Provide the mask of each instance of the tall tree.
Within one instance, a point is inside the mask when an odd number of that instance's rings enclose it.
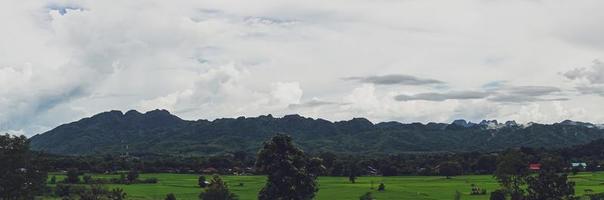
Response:
[[[574,190],[575,182],[569,182],[568,179],[567,174],[563,173],[557,173],[553,171],[547,170],[542,170],[537,177],[529,177],[527,180],[528,187],[527,192],[527,200],[566,200],[573,199],[575,191]]]
[[[204,192],[202,192],[199,196],[201,200],[238,200],[237,196],[233,193],[229,191],[228,187],[218,175],[214,175]]]
[[[41,194],[45,190],[47,176],[46,167],[43,160],[30,152],[28,139],[23,136],[13,136],[6,134],[0,136],[0,199],[10,200],[17,199],[32,199],[33,196]]]
[[[439,173],[441,176],[445,176],[448,179],[452,176],[460,175],[462,172],[463,171],[461,166],[459,163],[449,161],[451,162],[445,162],[440,164],[439,167]]]
[[[268,180],[265,186],[261,190],[258,197],[259,200],[309,200],[314,198],[315,194],[318,190],[317,177],[324,169],[319,158],[315,158],[311,159],[306,156],[303,151],[294,146],[291,137],[283,134],[278,134],[268,141],[264,143],[264,147],[259,151],[256,167],[262,172],[268,174]]]
[[[511,195],[512,199],[517,199],[522,197],[524,193],[523,187],[529,174],[528,163],[525,159],[525,155],[519,151],[513,150],[505,153],[501,155],[498,159],[497,169],[494,174],[495,177],[507,193]]]

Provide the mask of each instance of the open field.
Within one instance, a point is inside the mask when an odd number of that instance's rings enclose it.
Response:
[[[488,199],[488,195],[470,196],[471,184],[475,184],[482,188],[486,188],[489,192],[499,187],[491,175],[472,175],[468,176],[459,176],[451,179],[435,176],[410,176],[388,177],[359,177],[356,184],[349,183],[347,177],[320,177],[320,189],[316,200],[354,200],[366,192],[373,191],[375,197],[380,200],[392,199],[417,200],[442,199],[453,199],[456,190],[462,193],[462,199],[477,200]],[[121,187],[126,191],[129,199],[143,200],[152,199],[163,199],[167,193],[174,193],[179,200],[191,200],[196,199],[201,190],[197,185],[197,175],[187,174],[141,174],[140,178],[147,178],[154,177],[160,179],[158,184],[112,185],[106,187]],[[265,182],[265,176],[222,176],[232,191],[239,195],[241,200],[255,200],[258,192]],[[582,195],[585,189],[591,189],[595,192],[604,192],[604,172],[599,173],[581,173],[570,178],[576,182],[576,193]],[[380,192],[370,189],[372,180],[376,189],[379,182],[384,182],[386,186],[386,191]],[[94,175],[94,178],[101,178],[118,177],[118,175]],[[56,174],[57,180],[62,180],[64,176]],[[244,186],[239,186],[241,182]]]

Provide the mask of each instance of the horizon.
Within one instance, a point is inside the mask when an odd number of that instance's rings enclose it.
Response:
[[[268,114],[282,116],[292,113],[307,117],[338,121],[359,117],[375,122],[425,123],[429,122],[448,123],[457,119],[478,122],[484,119],[551,124],[568,120],[604,124],[604,51],[602,1],[482,1],[478,0],[446,1],[287,1],[263,0],[256,2],[223,1],[217,2],[180,1],[176,2],[148,1],[108,2],[47,0],[30,2],[0,1],[0,6],[7,8],[0,16],[3,29],[0,36],[0,133],[33,136],[63,124],[109,110],[140,110],[165,109],[184,119],[212,119]]]
[[[298,116],[306,119],[317,120],[324,120],[333,123],[349,121],[356,119],[363,119],[367,120],[374,125],[382,123],[396,123],[408,125],[411,124],[416,124],[427,125],[431,123],[442,124],[452,124],[457,121],[462,120],[470,124],[475,124],[477,125],[484,121],[489,122],[496,121],[499,125],[503,125],[508,122],[512,122],[517,123],[518,126],[525,127],[531,126],[532,124],[536,124],[551,125],[558,124],[566,122],[573,122],[588,123],[596,126],[593,128],[604,129],[604,122],[603,124],[585,121],[579,121],[570,119],[566,119],[562,121],[550,123],[526,122],[521,123],[514,120],[501,121],[494,119],[484,119],[476,121],[467,120],[462,118],[453,120],[448,122],[436,122],[432,121],[428,122],[415,122],[389,121],[373,121],[364,117],[354,117],[349,119],[337,120],[331,120],[319,117],[310,117],[294,113],[290,114],[280,115],[266,114],[254,116],[220,117],[222,118],[206,119],[202,118],[196,119],[185,119],[173,113],[168,110],[162,109],[155,109],[143,112],[133,109],[124,111],[122,110],[111,110],[102,112],[76,120],[68,122],[63,123],[61,125],[79,121],[80,120],[88,118],[92,118],[98,115],[106,113],[116,112],[120,112],[123,117],[129,112],[134,111],[140,114],[146,114],[150,112],[159,111],[166,111],[171,115],[180,118],[181,120],[193,122],[203,120],[211,122],[224,119],[237,119],[242,118],[247,119],[254,118],[267,117],[271,117],[275,119],[282,119],[288,116]],[[27,137],[29,137],[42,134],[52,130],[58,127],[58,126],[45,131],[39,133],[35,133]]]

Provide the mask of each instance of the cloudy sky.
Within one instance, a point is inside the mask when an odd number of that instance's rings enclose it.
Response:
[[[142,112],[158,108],[166,109],[185,119],[209,119],[270,114],[277,116],[294,113],[310,117],[338,120],[364,116],[374,122],[388,121],[415,122],[447,122],[460,118],[472,120],[490,119],[550,123],[567,119],[604,123],[604,14],[604,0],[461,0],[457,1],[441,0],[307,0],[209,1],[197,0],[169,1],[141,0],[119,1],[44,1],[2,0],[0,4],[0,67],[0,131],[28,135],[40,133],[59,125],[104,111],[137,109]]]

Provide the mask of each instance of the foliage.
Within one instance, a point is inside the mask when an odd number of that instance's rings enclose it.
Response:
[[[165,200],[176,200],[176,198],[174,194],[173,193],[169,193],[168,195],[167,193]]]
[[[115,188],[111,190],[108,196],[110,200],[122,200],[126,199],[127,195],[127,193],[125,193],[123,189],[119,188]]]
[[[573,199],[575,191],[574,190],[575,182],[569,182],[568,179],[567,174],[562,173],[562,174],[557,173],[554,171],[546,170],[542,170],[537,177],[529,177],[527,181],[528,185],[527,193],[527,200],[541,200],[545,199],[550,200],[562,200]]]
[[[368,192],[366,193],[359,198],[359,200],[374,200],[374,199],[371,192]]]
[[[439,165],[439,172],[441,176],[446,176],[447,180],[448,179],[452,176],[460,175],[462,173],[462,169],[460,164],[456,162],[444,162]]]
[[[65,180],[63,181],[66,183],[75,184],[80,182],[80,177],[79,179],[80,173],[77,168],[72,168],[68,170],[66,176],[67,176]]]
[[[35,195],[43,193],[45,189],[47,176],[46,167],[44,161],[36,155],[32,154],[29,149],[29,143],[24,136],[17,137],[6,134],[7,135],[0,135],[0,199],[31,199]]]
[[[488,199],[493,200],[503,200],[507,199],[505,197],[506,194],[505,191],[501,190],[496,190],[492,192],[491,191],[490,198]]]
[[[133,169],[128,172],[127,177],[126,177],[129,183],[133,183],[134,182],[138,179],[139,176],[139,172],[137,170]]]
[[[522,186],[526,181],[526,179],[529,175],[528,164],[523,153],[517,150],[513,150],[505,153],[501,155],[498,159],[497,169],[494,175],[497,180],[505,190],[508,193],[514,198],[520,196],[524,193]]]
[[[205,176],[201,175],[200,175],[198,179],[198,184],[200,188],[205,188],[207,185]]]
[[[275,118],[271,115],[231,119],[227,118],[211,121],[203,120],[191,121],[183,120],[163,110],[155,110],[143,114],[135,111],[124,113],[117,111],[106,112],[71,123],[62,125],[45,133],[32,137],[31,141],[33,149],[46,151],[54,154],[73,155],[118,154],[124,152],[124,144],[128,144],[130,153],[149,153],[179,155],[217,155],[240,151],[250,154],[255,153],[261,146],[264,139],[281,132],[290,133],[307,153],[320,153],[319,151],[339,152],[349,154],[397,154],[409,152],[445,152],[494,151],[525,146],[537,148],[543,147],[550,148],[583,144],[599,138],[604,138],[604,129],[591,128],[581,125],[555,124],[534,124],[528,127],[507,126],[493,130],[481,125],[454,128],[453,124],[436,123],[422,124],[405,124],[394,122],[389,122],[374,124],[367,119],[357,118],[348,121],[332,122],[320,119],[307,118],[297,115],[289,115],[282,118]],[[95,149],[91,147],[87,141],[95,141]],[[342,142],[341,138],[346,138],[346,142]],[[571,136],[572,140],[564,140]]]
[[[382,181],[382,183],[380,183],[378,187],[378,191],[385,191],[385,185]]]
[[[293,145],[291,137],[283,134],[278,134],[264,144],[264,148],[259,151],[256,166],[260,171],[268,174],[268,179],[266,184],[261,190],[258,196],[258,200],[309,200],[314,198],[315,194],[318,190],[317,177],[322,171],[321,161],[318,159],[310,159],[302,151]]]
[[[218,175],[214,175],[204,192],[203,191],[200,195],[200,199],[203,200],[236,200],[239,198],[234,193],[230,192],[226,183],[224,183],[222,179]]]

